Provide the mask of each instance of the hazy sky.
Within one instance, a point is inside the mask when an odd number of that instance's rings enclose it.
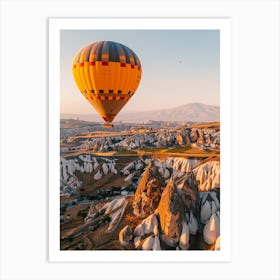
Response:
[[[73,79],[72,72],[72,61],[77,52],[86,45],[96,41],[107,40],[115,41],[124,44],[133,50],[140,59],[142,67],[142,78],[139,86],[135,94],[128,102],[122,111],[136,111],[170,108],[194,102],[199,102],[211,105],[219,105],[220,100],[219,94],[220,48],[220,35],[219,30],[114,30],[62,30],[61,36],[61,113],[86,114],[96,113],[95,111],[79,91]]]

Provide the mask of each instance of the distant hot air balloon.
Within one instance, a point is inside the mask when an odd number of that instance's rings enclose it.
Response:
[[[137,56],[131,49],[119,43],[110,41],[99,41],[86,46],[79,51],[74,58],[72,70],[75,82],[80,91],[103,119],[107,123],[107,127],[112,127],[111,123],[123,107],[134,94],[140,82],[142,70],[139,58]]]

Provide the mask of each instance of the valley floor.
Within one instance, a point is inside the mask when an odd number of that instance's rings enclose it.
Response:
[[[122,149],[107,151],[95,150],[91,147],[83,148],[61,152],[61,169],[60,244],[61,250],[187,250],[212,250],[219,249],[220,193],[220,152],[219,147],[202,149],[190,143],[184,144],[179,145],[158,147],[148,147],[143,146],[128,150]],[[76,136],[74,140],[80,139],[74,145],[81,147],[81,141],[87,141],[92,138]],[[116,132],[113,137],[119,137]]]

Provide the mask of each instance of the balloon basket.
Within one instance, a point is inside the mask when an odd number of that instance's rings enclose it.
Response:
[[[112,123],[104,123],[103,126],[103,128],[113,128],[114,127]]]

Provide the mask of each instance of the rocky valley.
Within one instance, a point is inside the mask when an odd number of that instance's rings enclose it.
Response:
[[[80,133],[61,139],[60,182],[60,206],[61,250],[219,250],[220,234],[220,157],[219,153],[220,137],[219,123],[193,126],[181,126],[174,129],[162,128],[147,130],[141,128],[119,132],[105,133]]]

